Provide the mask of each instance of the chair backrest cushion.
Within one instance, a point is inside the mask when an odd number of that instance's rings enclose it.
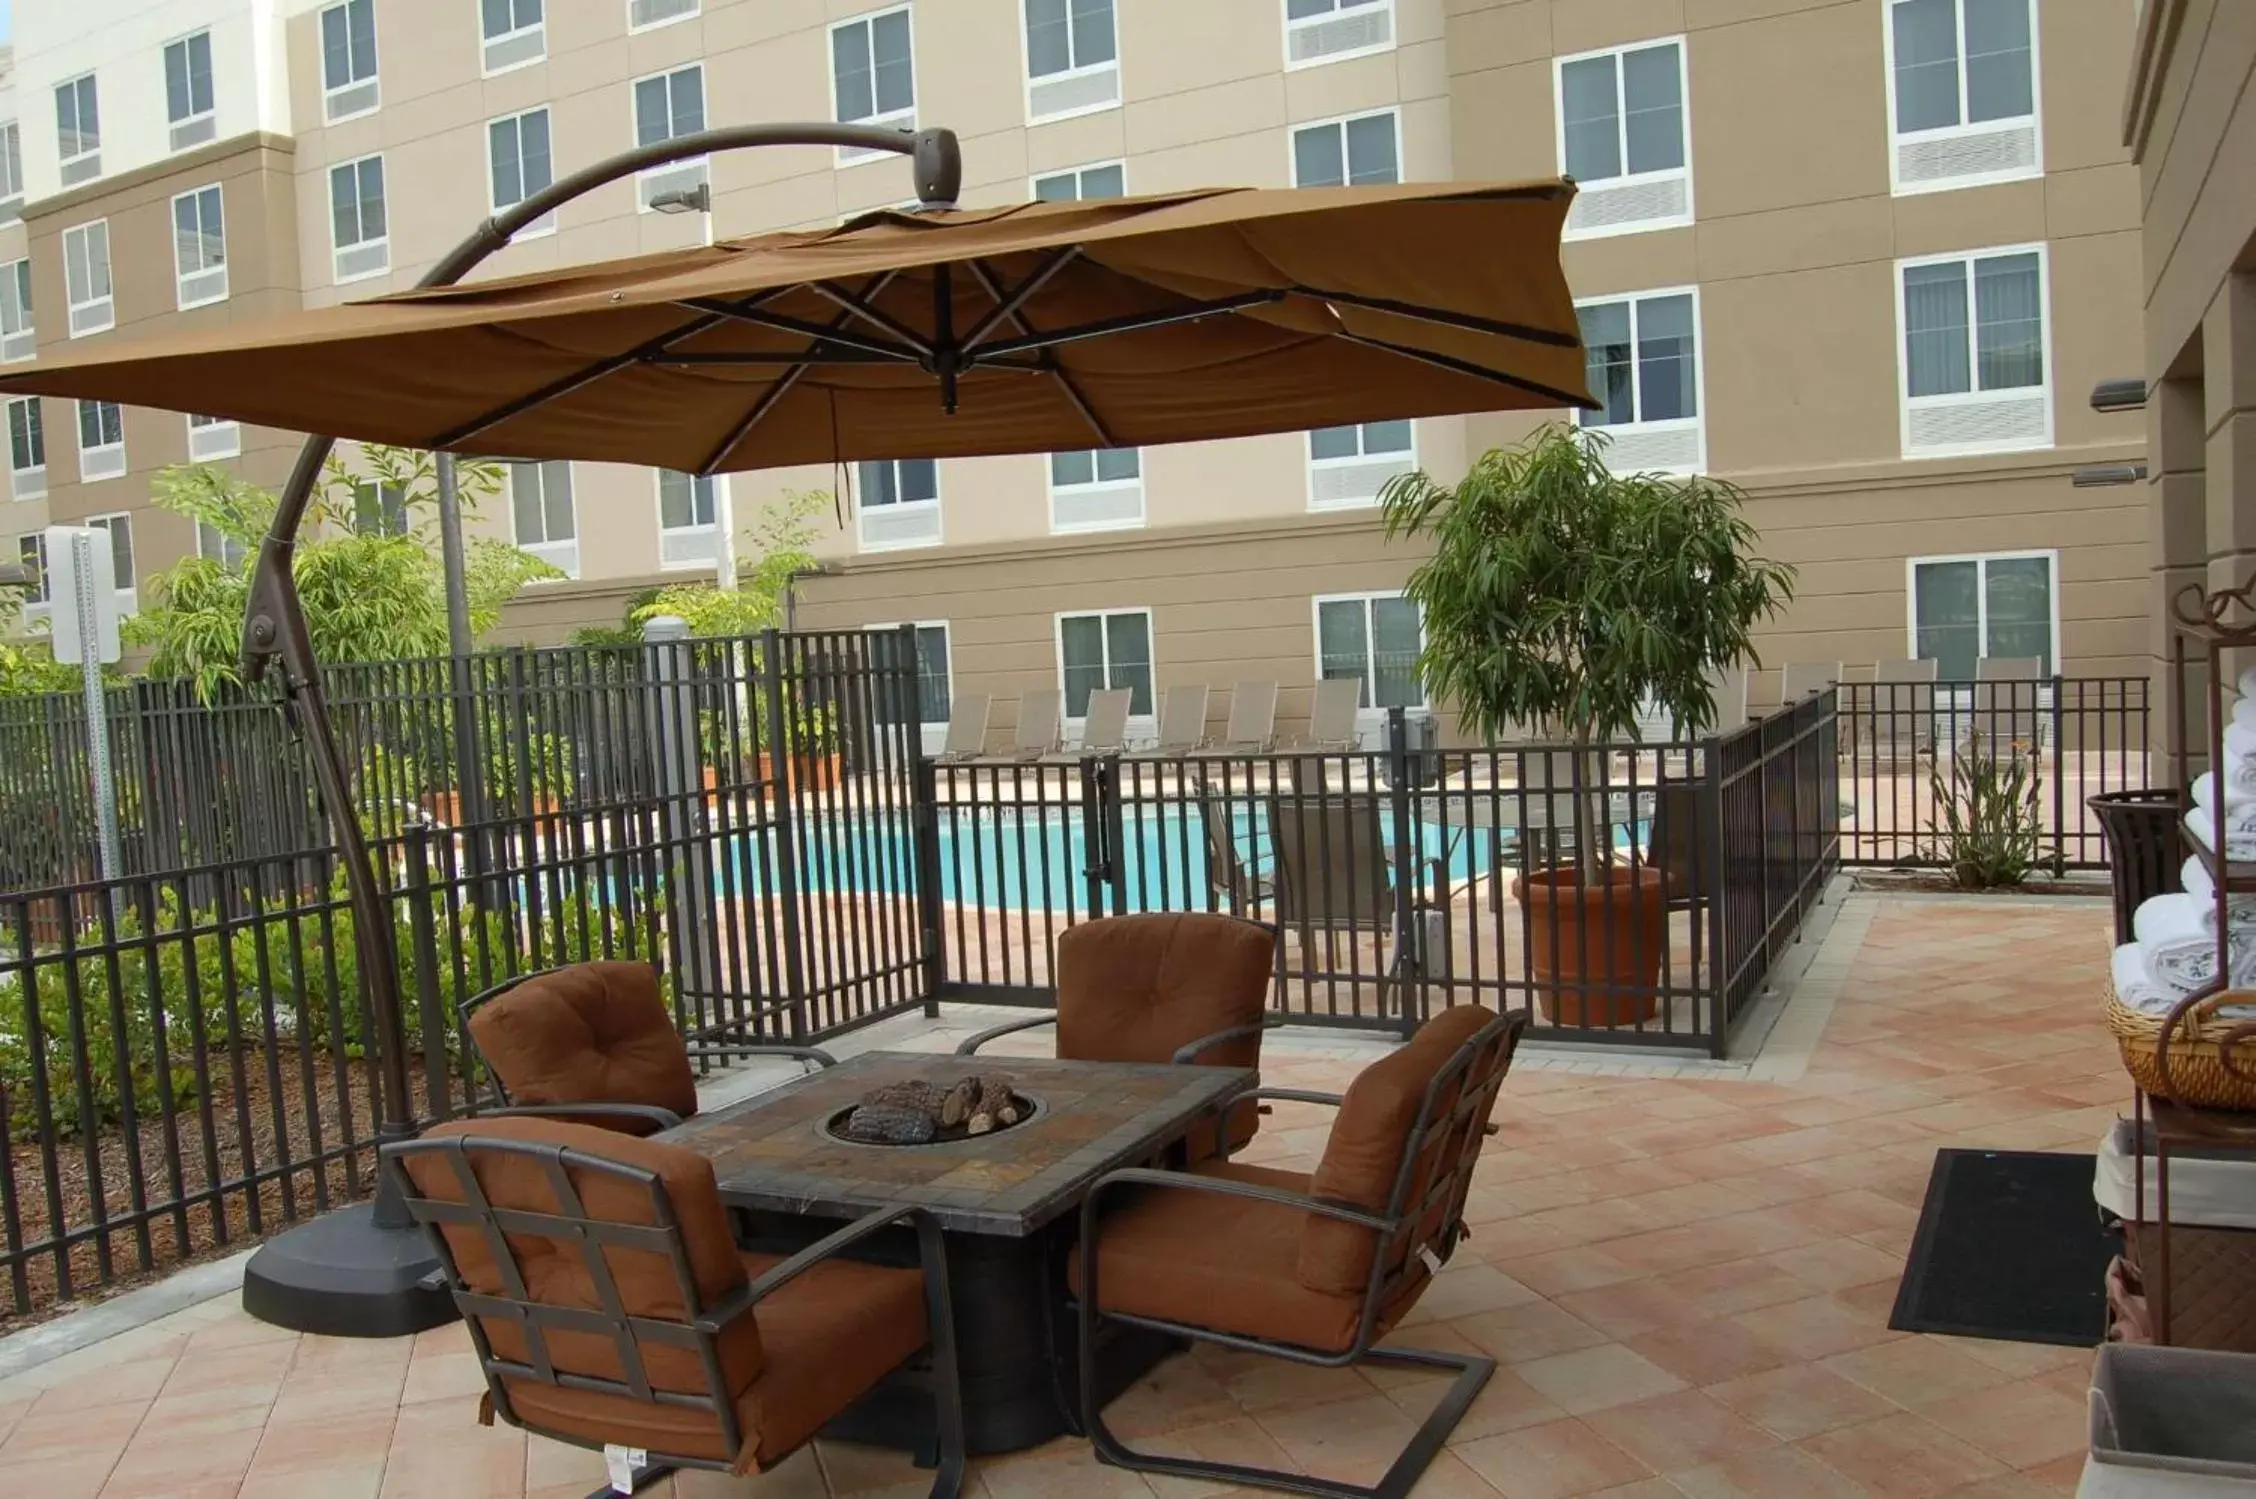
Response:
[[[1183,1044],[1225,1029],[1259,1023],[1266,1007],[1274,959],[1274,936],[1267,927],[1228,916],[1200,913],[1151,913],[1104,918],[1074,926],[1057,940],[1057,1056],[1070,1060],[1166,1063]],[[1203,1064],[1252,1067],[1259,1063],[1259,1034],[1213,1048],[1198,1059]]]
[[[526,1104],[639,1103],[665,1108],[685,1118],[697,1112],[695,1079],[686,1051],[661,998],[653,969],[636,962],[589,962],[537,974],[471,1011],[468,1025],[478,1049],[513,1101]]]
[[[692,1150],[569,1121],[501,1116],[449,1122],[426,1132],[422,1139],[467,1138],[464,1151],[480,1190],[493,1207],[638,1226],[657,1224],[657,1194],[638,1179],[592,1166],[566,1164],[565,1175],[580,1201],[577,1213],[560,1199],[541,1155],[479,1147],[479,1141],[505,1141],[559,1147],[654,1173],[673,1214],[699,1306],[685,1307],[679,1276],[669,1255],[611,1244],[600,1249],[626,1313],[635,1317],[681,1322],[746,1285],[746,1272],[729,1230],[711,1162]],[[516,1230],[504,1236],[530,1302],[600,1312],[605,1306],[579,1240]],[[624,1381],[627,1376],[614,1339],[606,1333],[543,1329],[550,1355],[558,1371]],[[511,1296],[487,1229],[446,1223],[440,1227],[463,1281],[472,1291]],[[636,1339],[652,1388],[703,1395],[711,1386],[694,1348]],[[763,1361],[756,1321],[742,1315],[721,1335],[719,1353],[728,1395],[733,1399],[759,1374]],[[443,1202],[469,1201],[449,1154],[409,1150],[401,1161],[417,1193]],[[479,1319],[496,1356],[533,1363],[527,1332],[514,1320]]]
[[[1403,1047],[1365,1068],[1347,1089],[1310,1188],[1312,1195],[1383,1214],[1388,1210],[1403,1158],[1430,1084],[1462,1046],[1499,1017],[1479,1005],[1454,1006],[1431,1018]],[[1372,1229],[1311,1214],[1303,1230],[1298,1269],[1301,1282],[1311,1290],[1336,1294],[1360,1294],[1369,1285],[1377,1236]],[[1446,1131],[1430,1135],[1425,1155],[1413,1177],[1405,1209],[1423,1200],[1434,1172],[1448,1166]],[[1398,1251],[1405,1255],[1427,1241],[1438,1226],[1422,1223]],[[1436,1101],[1436,1114],[1455,1105],[1455,1087]],[[1478,1129],[1469,1147],[1478,1149]]]

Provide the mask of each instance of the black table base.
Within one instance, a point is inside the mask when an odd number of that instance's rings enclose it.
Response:
[[[1063,1259],[1071,1233],[1044,1232],[1023,1238],[946,1231],[945,1240],[969,1453],[978,1456],[1023,1450],[1080,1429],[1077,1378],[1077,1331],[1063,1283]],[[823,1430],[829,1437],[931,1456],[937,1442],[930,1397],[902,1375],[894,1375]],[[1109,1402],[1182,1345],[1179,1340],[1143,1329],[1108,1326],[1098,1356],[1103,1401]],[[835,1220],[738,1209],[732,1213],[738,1243],[755,1251],[787,1255],[837,1228]],[[913,1234],[905,1232],[865,1240],[854,1256],[879,1263],[913,1266],[918,1262]],[[1056,1227],[1071,1230],[1071,1217]]]

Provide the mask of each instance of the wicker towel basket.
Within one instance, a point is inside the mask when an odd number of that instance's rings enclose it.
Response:
[[[2253,1023],[2221,1021],[2213,1011],[2224,1003],[2256,1005],[2256,991],[2227,991],[2208,997],[2188,1012],[2171,1038],[2167,1079],[2157,1055],[2164,1019],[2123,1005],[2110,990],[2106,1008],[2108,1026],[2118,1043],[2126,1069],[2143,1092],[2193,1107],[2256,1112],[2256,1034],[2243,1034],[2230,1042],[2231,1064],[2227,1064],[2228,1037]]]

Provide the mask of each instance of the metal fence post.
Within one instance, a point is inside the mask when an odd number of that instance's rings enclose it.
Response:
[[[671,942],[677,1016],[689,998],[709,993],[705,933],[711,914],[711,882],[700,885],[698,798],[703,790],[698,765],[696,710],[690,669],[688,624],[676,616],[659,616],[646,621],[643,630],[650,693],[651,743],[663,849],[659,863],[666,886],[666,925]]]
[[[440,978],[437,937],[429,870],[429,832],[421,823],[408,825],[404,837],[405,875],[417,1010],[421,1034],[428,1107],[434,1119],[445,1120],[453,1111],[444,1040],[449,1030],[442,1013],[439,995]]]
[[[1108,893],[1116,888],[1114,866],[1118,855],[1112,844],[1113,822],[1108,806],[1112,790],[1109,778],[1116,769],[1100,757],[1083,756],[1079,761],[1085,864],[1083,869],[1089,913],[1093,919],[1118,912]]]
[[[1393,852],[1391,869],[1395,942],[1392,979],[1399,996],[1401,1028],[1406,1036],[1415,1031],[1425,1016],[1423,933],[1418,929],[1417,890],[1418,847],[1415,841],[1411,805],[1411,779],[1406,710],[1398,706],[1387,709],[1387,757]]]
[[[2053,875],[2057,880],[2066,874],[2068,832],[2065,825],[2065,792],[2063,783],[2066,749],[2063,738],[2064,718],[2064,679],[2057,674],[2051,678],[2052,698],[2051,718],[2053,829]]]
[[[776,629],[762,631],[760,697],[765,713],[759,732],[767,751],[770,800],[777,872],[777,899],[780,909],[784,975],[792,1041],[803,1041],[807,1034],[805,953],[801,914],[795,801],[792,792],[792,746],[787,734],[791,715],[785,700],[784,640]]]

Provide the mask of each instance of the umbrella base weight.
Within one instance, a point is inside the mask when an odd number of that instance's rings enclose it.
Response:
[[[456,1319],[457,1313],[439,1262],[421,1228],[378,1226],[374,1204],[364,1203],[329,1213],[274,1237],[256,1251],[246,1267],[242,1295],[243,1309],[258,1320],[297,1331],[332,1336],[381,1338],[411,1335]]]

